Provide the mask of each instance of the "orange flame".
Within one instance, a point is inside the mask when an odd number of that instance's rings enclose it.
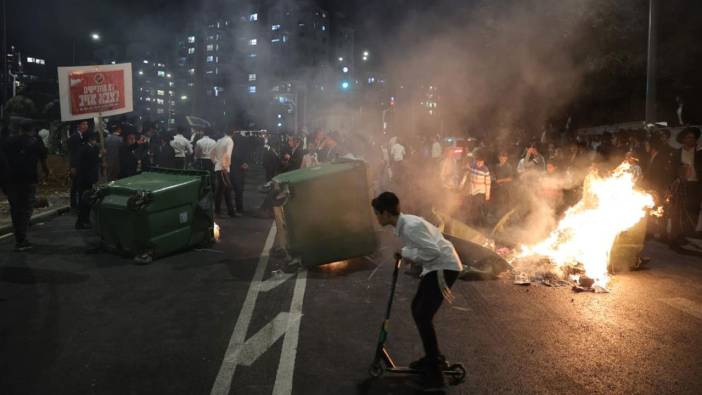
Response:
[[[609,280],[607,269],[610,251],[617,236],[639,222],[654,205],[653,196],[635,189],[634,176],[628,163],[623,163],[610,176],[604,178],[593,172],[586,177],[584,184],[583,197],[578,203],[566,211],[563,218],[552,232],[542,241],[530,246],[522,246],[516,257],[521,258],[533,256],[541,256],[546,257],[560,268],[569,265],[582,264],[587,276],[595,280],[595,285],[606,286]]]

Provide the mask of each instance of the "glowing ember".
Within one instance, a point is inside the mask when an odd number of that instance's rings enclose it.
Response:
[[[214,223],[213,234],[215,242],[219,242],[220,240],[220,226],[216,223]]]
[[[608,266],[610,251],[617,236],[632,227],[641,220],[654,205],[653,196],[635,189],[634,176],[629,170],[629,165],[625,163],[617,168],[610,177],[603,178],[593,172],[585,178],[582,199],[565,213],[563,218],[547,238],[531,246],[522,246],[518,258],[537,256],[546,257],[560,268],[582,264],[586,275],[595,280],[595,285],[606,286],[608,282]]]

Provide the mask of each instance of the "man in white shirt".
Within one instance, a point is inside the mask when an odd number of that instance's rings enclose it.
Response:
[[[221,200],[224,198],[229,217],[235,217],[235,212],[233,206],[231,193],[232,187],[230,177],[230,171],[231,161],[234,144],[232,137],[233,132],[232,130],[218,140],[211,152],[211,158],[214,164],[216,189],[215,187],[215,214],[220,216]]]
[[[209,171],[213,171],[214,167],[212,160],[212,151],[217,143],[212,137],[212,129],[207,129],[202,137],[197,140],[194,150],[194,164],[196,169]]]
[[[679,202],[671,212],[671,238],[670,248],[677,249],[688,242],[684,239],[696,231],[702,198],[702,186],[699,180],[702,175],[702,151],[698,151],[698,143],[701,133],[700,129],[695,127],[685,127],[675,138],[682,147],[673,152],[673,168],[677,173],[677,179],[671,188],[674,196],[673,200]]]
[[[392,173],[392,179],[396,182],[400,180],[404,177],[404,163],[403,161],[406,154],[406,151],[404,146],[400,144],[399,139],[395,138],[391,139],[390,148],[390,165]]]
[[[399,200],[395,194],[390,192],[383,192],[371,202],[377,219],[381,226],[394,226],[396,235],[402,240],[404,246],[396,257],[419,264],[422,269],[421,278],[417,292],[412,302],[412,314],[419,332],[425,351],[426,356],[410,364],[411,368],[426,371],[429,387],[443,387],[442,369],[446,368],[446,362],[439,349],[432,318],[438,311],[445,297],[449,302],[453,299],[450,289],[462,269],[462,264],[453,245],[443,237],[442,233],[432,224],[420,217],[401,213]]]
[[[184,135],[184,129],[181,127],[179,127],[174,137],[170,143],[175,152],[175,161],[177,169],[185,169],[186,161],[187,157],[193,154],[193,148],[191,143]]]

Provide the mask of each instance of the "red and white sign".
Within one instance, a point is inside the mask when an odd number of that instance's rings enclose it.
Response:
[[[68,121],[93,118],[92,117],[117,115],[133,111],[132,78],[131,63],[124,64],[70,67],[59,67],[58,70],[61,112],[62,121]]]

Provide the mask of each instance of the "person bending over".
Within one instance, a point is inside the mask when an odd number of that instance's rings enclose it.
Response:
[[[444,298],[451,302],[453,298],[450,289],[462,269],[462,264],[453,245],[448,241],[436,227],[421,217],[401,213],[399,198],[393,192],[383,192],[371,202],[377,219],[381,226],[392,226],[396,235],[400,238],[404,245],[395,258],[413,262],[421,266],[422,270],[418,289],[412,303],[412,314],[422,341],[425,352],[424,357],[410,364],[410,368],[424,370],[429,387],[443,387],[443,377],[441,371],[447,364],[445,358],[440,352],[433,323],[433,319],[440,307]]]

